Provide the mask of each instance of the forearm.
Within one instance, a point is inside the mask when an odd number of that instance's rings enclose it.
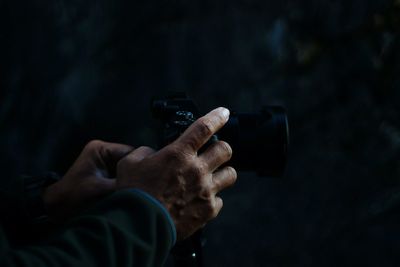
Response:
[[[123,191],[112,195],[104,200],[91,211],[72,220],[60,234],[40,245],[14,249],[3,244],[3,254],[0,261],[0,266],[111,266],[162,266],[174,241],[173,228],[163,210],[140,194],[130,191]]]

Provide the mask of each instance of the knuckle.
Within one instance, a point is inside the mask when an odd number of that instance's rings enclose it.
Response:
[[[194,179],[195,178],[197,181],[201,181],[205,174],[206,174],[206,170],[203,164],[197,164],[196,163],[192,165],[190,169],[190,173]]]
[[[130,168],[128,167],[134,164],[131,160],[130,155],[127,156],[119,160],[116,165],[116,169],[119,170],[124,170]]]
[[[214,133],[214,129],[212,121],[209,118],[203,117],[198,120],[198,128],[202,135],[206,136],[211,135]]]
[[[210,201],[209,201],[204,205],[204,209],[206,216],[206,217],[211,218],[213,218],[216,210],[215,204]]]
[[[201,190],[200,188],[200,198],[204,200],[205,201],[207,202],[205,203],[211,203],[212,194],[211,190],[204,186],[203,186]]]
[[[103,147],[105,142],[100,140],[93,140],[89,142],[88,142],[85,147],[84,149],[88,151],[91,151],[96,150],[102,147]]]
[[[211,215],[211,219],[215,219],[218,215],[220,211],[217,209],[215,209]]]
[[[222,200],[220,200],[219,203],[216,201],[214,201],[213,207],[212,211],[210,215],[210,219],[213,219],[217,217],[223,205]]]
[[[140,147],[136,149],[143,152],[151,152],[155,151],[151,148],[147,146],[140,146]]]
[[[125,167],[126,163],[127,163],[127,159],[125,158],[121,159],[121,160],[117,162],[116,169],[119,170]]]
[[[230,167],[226,167],[226,170],[228,174],[228,176],[230,179],[231,184],[235,183],[237,179],[237,174],[236,170],[232,167],[228,166]]]
[[[199,173],[203,176],[207,175],[208,171],[208,164],[205,162],[197,160],[195,164],[195,167]]]
[[[224,203],[222,199],[223,198],[219,198],[219,206],[220,204],[219,209],[222,209],[224,205]]]
[[[182,150],[178,146],[170,145],[169,146],[165,148],[165,152],[167,157],[172,161],[185,161],[184,154]]]
[[[231,147],[227,142],[223,141],[219,141],[219,144],[220,148],[227,157],[230,158],[232,157],[232,154],[233,152]]]
[[[177,145],[179,145],[181,148],[181,150],[185,150],[189,148],[190,149],[193,151],[197,150],[197,145],[199,141],[199,137],[197,135],[193,135],[189,137],[191,138],[187,138],[184,143],[182,143],[178,141],[176,141]]]

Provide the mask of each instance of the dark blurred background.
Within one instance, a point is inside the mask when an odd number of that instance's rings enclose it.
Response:
[[[33,174],[48,170],[64,173],[88,141],[94,139],[138,145],[156,145],[155,123],[149,111],[151,97],[173,91],[186,91],[205,112],[220,105],[239,111],[256,111],[266,104],[284,105],[288,109],[291,131],[290,157],[285,179],[261,179],[251,174],[240,174],[236,186],[223,193],[225,206],[219,218],[207,226],[205,256],[206,266],[399,266],[400,262],[400,130],[400,76],[400,0],[342,0],[262,1],[258,0],[204,1],[156,1],[98,0],[10,1],[0,0],[0,155],[2,175],[12,177],[24,173]]]

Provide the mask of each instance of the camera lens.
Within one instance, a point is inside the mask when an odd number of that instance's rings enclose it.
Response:
[[[239,171],[256,171],[259,176],[268,177],[274,177],[278,178],[283,176],[287,160],[287,153],[289,142],[288,122],[286,113],[284,108],[275,106],[264,107],[259,113],[232,113],[228,122],[218,133],[218,138],[229,143],[233,150],[233,156],[229,164],[233,166]]]

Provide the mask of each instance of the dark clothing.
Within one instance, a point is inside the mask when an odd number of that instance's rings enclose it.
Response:
[[[8,234],[9,229],[12,233],[12,226],[9,222],[15,220],[15,228],[21,227],[21,231],[25,230],[24,225],[29,226],[29,221],[22,222],[17,220],[23,219],[24,209],[23,188],[18,186],[12,195],[10,190],[2,190],[1,194],[2,202],[2,207],[13,207],[1,211],[3,224],[0,228],[0,266],[4,267],[13,266],[39,266],[43,267],[50,266],[83,266],[87,267],[94,266],[105,266],[109,267],[118,266],[162,266],[167,257],[176,237],[175,229],[167,212],[157,201],[145,193],[137,190],[126,190],[115,193],[101,201],[92,209],[72,219],[54,234],[49,237],[39,239],[24,243]],[[15,185],[19,185],[17,180]]]

